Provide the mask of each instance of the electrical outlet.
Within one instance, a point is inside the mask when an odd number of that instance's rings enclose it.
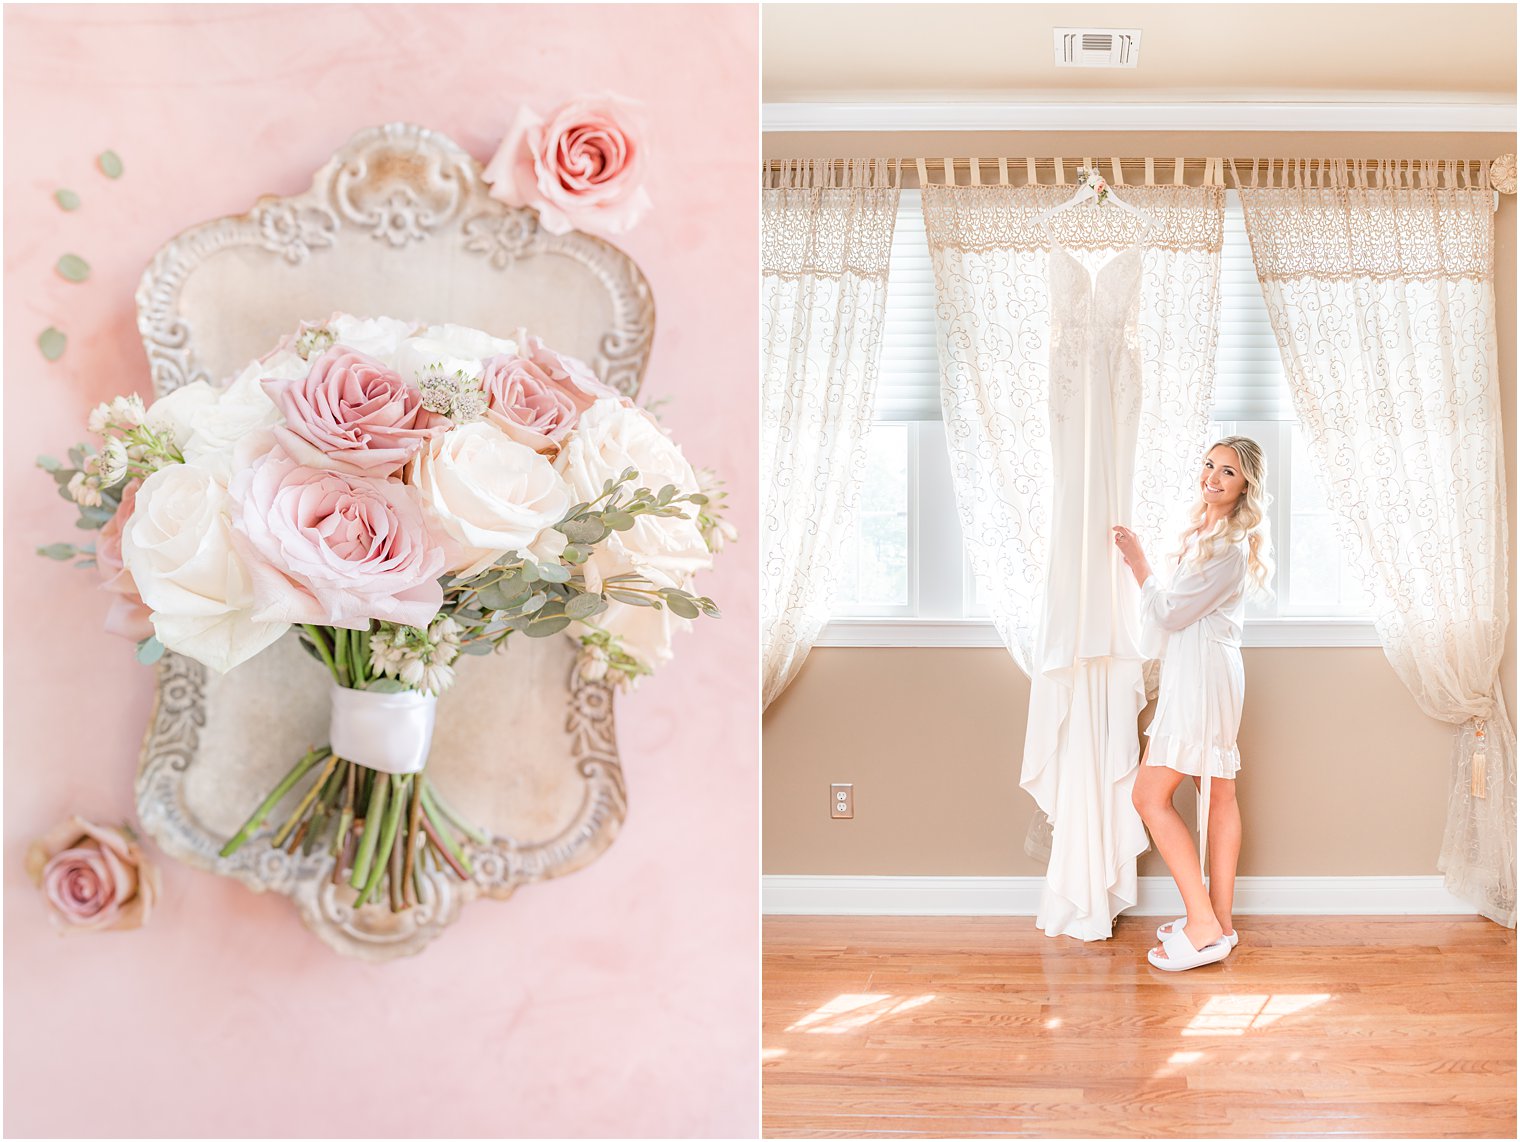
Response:
[[[831,794],[831,817],[835,819],[852,819],[854,814],[853,784],[834,784],[830,786]]]

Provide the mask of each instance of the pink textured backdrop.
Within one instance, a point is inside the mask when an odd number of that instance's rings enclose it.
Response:
[[[755,1136],[758,1120],[758,939],[755,426],[757,19],[754,7],[11,6],[5,13],[5,1130],[8,1135]],[[420,957],[381,966],[340,960],[302,927],[289,904],[159,857],[165,880],[163,905],[144,931],[64,938],[53,933],[19,861],[27,840],[72,810],[106,821],[130,815],[136,754],[152,696],[151,673],[99,627],[107,605],[89,573],[39,560],[35,546],[79,534],[32,457],[79,440],[88,408],[117,392],[149,389],[131,294],[153,250],[187,225],[248,208],[259,194],[304,190],[313,171],[357,129],[396,118],[434,126],[485,160],[521,102],[541,108],[602,88],[644,101],[655,159],[649,188],[657,208],[622,244],[640,263],[655,290],[659,319],[644,398],[674,397],[662,414],[693,460],[726,473],[742,540],[704,582],[727,616],[685,637],[675,663],[619,704],[620,744],[630,791],[630,818],[615,845],[590,868],[499,903],[480,902]],[[61,362],[45,363],[34,337],[52,323],[72,337]],[[87,284],[66,284],[50,267],[71,250],[93,265]],[[92,167],[106,147],[122,155],[127,174],[113,184]],[[49,197],[60,185],[80,192],[83,208],[64,214]]]

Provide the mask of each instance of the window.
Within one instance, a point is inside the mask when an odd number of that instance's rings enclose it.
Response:
[[[834,611],[837,619],[824,630],[821,645],[1002,645],[992,629],[985,597],[971,576],[962,542],[939,406],[934,287],[918,190],[903,190],[894,239],[876,419],[867,441],[868,461],[859,517],[846,543]],[[1221,276],[1221,322],[1213,429],[1218,436],[1244,434],[1260,442],[1267,459],[1276,575],[1274,600],[1248,606],[1246,645],[1378,645],[1358,576],[1345,564],[1333,520],[1313,477],[1303,434],[1297,423],[1251,255],[1237,194],[1227,191]]]

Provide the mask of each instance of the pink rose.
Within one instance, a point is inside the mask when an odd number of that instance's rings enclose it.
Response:
[[[100,530],[96,544],[96,564],[102,580],[100,587],[114,596],[104,624],[107,632],[138,642],[154,634],[154,628],[150,620],[151,609],[144,605],[130,572],[125,569],[122,557],[122,532],[134,509],[140,479],[133,479],[124,487],[118,509]]]
[[[523,107],[482,177],[493,186],[490,195],[510,205],[535,207],[545,230],[559,235],[573,229],[612,234],[626,233],[652,204],[642,185],[645,170],[641,126],[630,102],[609,94],[570,102],[552,113],[547,121]]]
[[[160,889],[158,871],[145,861],[141,851],[128,829],[102,827],[76,816],[61,824],[29,846],[24,864],[35,885],[42,889],[51,908],[53,921],[66,931],[139,928],[147,920]]]
[[[602,383],[585,363],[549,349],[541,339],[518,332],[518,353],[497,355],[485,361],[481,385],[488,399],[486,417],[513,439],[541,453],[554,453],[575,425],[581,413],[601,397],[621,398],[619,393]]]
[[[316,359],[303,379],[265,379],[262,386],[284,416],[287,424],[274,429],[278,441],[298,464],[356,475],[381,477],[393,474],[408,462],[423,444],[447,431],[449,421],[423,409],[421,391],[376,359],[342,346],[333,346]]]
[[[304,466],[277,448],[235,476],[231,487],[233,539],[253,581],[253,619],[262,622],[312,623],[356,629],[366,629],[371,618],[419,627],[428,626],[443,604],[438,578],[444,571],[445,554],[429,534],[416,490],[397,481],[366,478]]]

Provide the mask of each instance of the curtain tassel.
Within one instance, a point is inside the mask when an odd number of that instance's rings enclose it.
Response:
[[[1471,777],[1470,792],[1474,798],[1486,798],[1486,721],[1477,718],[1474,733],[1476,747],[1471,760]]]

